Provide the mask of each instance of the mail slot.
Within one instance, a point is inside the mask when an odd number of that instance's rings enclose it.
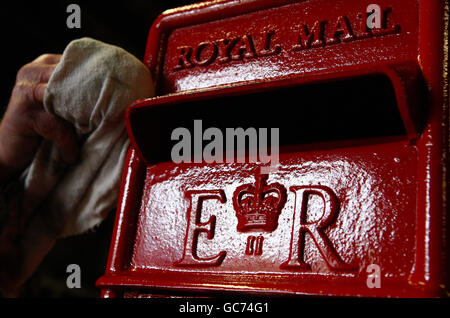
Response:
[[[96,282],[105,297],[213,296],[218,294],[307,295],[388,297],[438,297],[447,294],[448,278],[447,171],[449,119],[448,77],[448,1],[387,0],[371,1],[348,0],[274,1],[250,1],[208,1],[167,11],[155,21],[150,31],[144,60],[156,81],[157,97],[135,102],[127,111],[126,122],[130,141],[106,273]],[[262,144],[253,149],[248,142],[242,152],[227,148],[230,128],[239,128],[248,133],[245,140],[250,141],[252,131],[275,153],[273,141],[277,141],[278,160],[269,168],[268,161],[252,160]],[[174,160],[174,131],[180,128],[190,136],[182,160]],[[214,138],[214,160],[204,158],[205,150],[213,144]]]

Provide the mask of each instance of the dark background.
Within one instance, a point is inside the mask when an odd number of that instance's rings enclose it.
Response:
[[[0,13],[1,43],[1,77],[2,82],[1,97],[1,113],[6,108],[18,69],[43,53],[61,53],[71,40],[88,36],[107,43],[120,46],[142,61],[144,55],[148,32],[155,18],[164,10],[200,1],[127,0],[123,1],[21,1],[2,1]],[[95,281],[104,273],[114,221],[115,214],[113,210],[100,227],[89,233],[60,240],[25,286],[21,297],[100,297],[100,291],[95,285]],[[66,287],[67,266],[74,263],[81,266],[81,289],[70,289]],[[66,11],[67,6],[72,3],[78,4],[81,8],[81,29],[68,29],[65,21],[69,15]]]

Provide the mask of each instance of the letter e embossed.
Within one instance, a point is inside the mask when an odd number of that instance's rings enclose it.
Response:
[[[226,251],[222,251],[216,256],[205,258],[200,258],[197,254],[198,238],[199,234],[203,232],[207,234],[207,238],[210,240],[214,238],[216,217],[212,215],[207,222],[201,222],[201,214],[202,204],[204,200],[209,200],[213,199],[218,200],[223,204],[226,200],[223,190],[192,190],[186,192],[186,196],[190,199],[190,206],[187,212],[187,228],[184,246],[184,250],[182,258],[174,263],[175,266],[190,267],[199,267],[220,266],[226,255]]]

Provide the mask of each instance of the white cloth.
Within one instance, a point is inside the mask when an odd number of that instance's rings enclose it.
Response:
[[[154,92],[153,83],[148,68],[137,59],[123,49],[88,38],[84,38],[71,42],[65,49],[61,59],[49,81],[44,98],[44,106],[46,110],[72,123],[80,139],[81,147],[79,162],[68,167],[61,159],[56,147],[49,141],[44,140],[31,164],[22,174],[23,201],[33,213],[18,242],[20,265],[16,270],[21,284],[30,275],[53,245],[57,238],[82,233],[98,225],[115,206],[119,190],[124,160],[128,146],[128,140],[125,128],[125,109],[137,100],[153,96]]]

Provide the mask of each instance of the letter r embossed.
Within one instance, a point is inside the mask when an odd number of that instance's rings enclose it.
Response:
[[[324,228],[328,226],[337,215],[339,207],[339,202],[335,194],[330,188],[323,186],[293,186],[289,188],[295,195],[295,201],[292,231],[289,256],[288,260],[281,264],[280,268],[284,269],[301,270],[309,270],[311,266],[303,260],[303,255],[305,247],[304,240],[304,236],[306,233],[310,234],[314,242],[327,264],[329,268],[336,270],[349,270],[353,268],[342,261],[323,232]],[[306,222],[309,196],[316,195],[322,199],[324,204],[322,217],[318,220],[313,222]]]
[[[197,255],[198,239],[200,233],[204,232],[209,240],[214,239],[216,216],[211,215],[207,222],[201,222],[201,216],[202,204],[204,200],[218,200],[222,203],[225,203],[226,198],[223,190],[193,190],[185,192],[190,201],[190,205],[187,214],[187,227],[184,245],[184,250],[182,258],[174,263],[175,266],[190,267],[200,267],[219,266],[222,262],[226,255],[226,251],[222,251],[216,256],[205,258],[201,258]]]

